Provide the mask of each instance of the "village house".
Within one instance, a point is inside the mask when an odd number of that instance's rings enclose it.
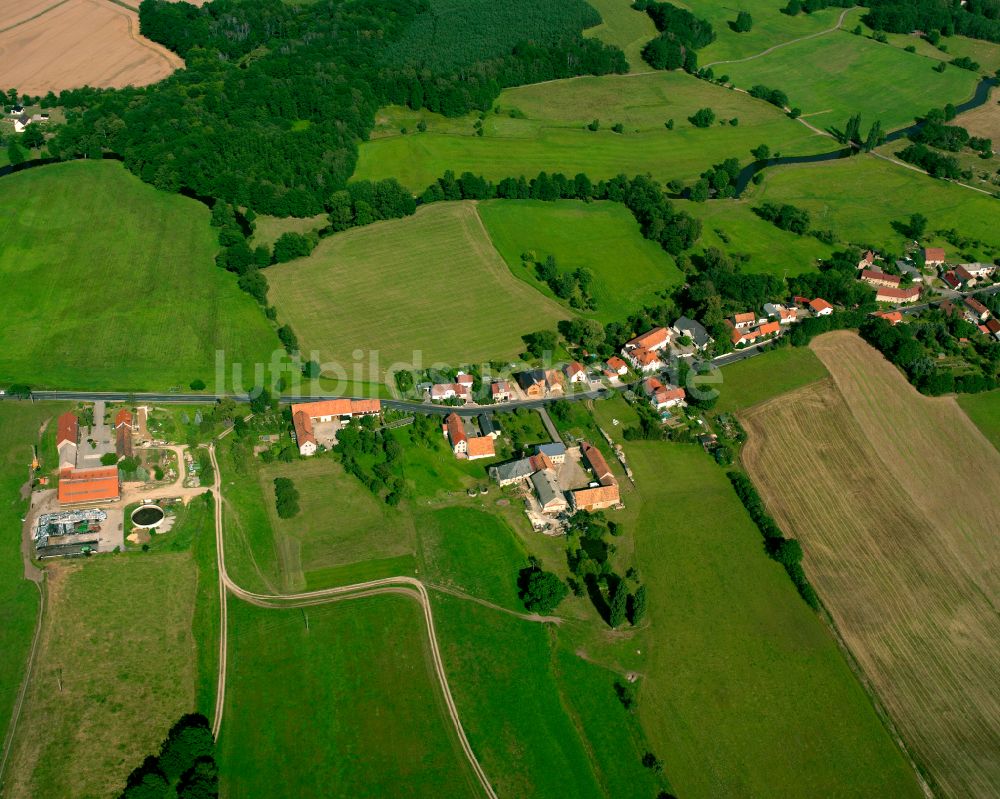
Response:
[[[781,334],[780,322],[776,321],[772,321],[770,322],[766,322],[760,325],[757,330],[759,337],[775,336]]]
[[[986,321],[985,326],[988,334],[992,336],[1000,342],[1000,320],[993,318]]]
[[[495,440],[500,436],[500,430],[498,424],[489,414],[483,413],[478,418],[479,426],[481,435],[489,437]]]
[[[57,492],[58,502],[62,505],[82,506],[116,501],[120,500],[120,481],[117,466],[89,469],[67,469],[61,474]]]
[[[808,302],[808,306],[815,316],[827,316],[833,314],[833,306],[823,298],[814,298]]]
[[[978,281],[977,277],[970,273],[964,266],[960,265],[954,269],[954,275],[961,284],[962,288],[967,289],[971,289],[976,285]]]
[[[655,376],[644,379],[642,386],[651,403],[656,410],[663,410],[685,404],[685,394],[684,389],[662,384]]]
[[[582,364],[576,361],[572,361],[564,366],[564,372],[570,384],[585,383],[587,380],[586,371]]]
[[[628,372],[628,366],[625,361],[617,356],[611,356],[606,363],[605,375],[613,380],[617,380]]]
[[[594,446],[585,441],[580,444],[581,453],[588,466],[594,474],[596,480],[603,484],[607,481],[614,481],[615,479],[602,453]]]
[[[956,290],[961,290],[961,282],[954,270],[948,270],[942,274],[941,279],[949,288]]]
[[[114,429],[119,429],[125,426],[133,432],[136,431],[135,419],[132,413],[126,408],[121,408],[116,414],[114,422]]]
[[[920,297],[921,291],[920,287],[914,286],[906,289],[892,288],[878,288],[876,292],[876,301],[880,302],[898,304],[908,304],[917,301]]]
[[[593,485],[572,491],[570,495],[571,502],[574,512],[578,510],[593,511],[620,505],[620,494],[617,482],[600,451],[595,447],[586,442],[581,442],[581,449],[584,459],[596,478],[598,485]]]
[[[946,254],[944,248],[925,248],[923,251],[924,263],[929,266],[939,266],[945,263]]]
[[[345,422],[357,417],[376,416],[381,413],[381,402],[376,400],[335,399],[293,404],[291,408],[293,427],[301,456],[309,456],[314,455],[318,447],[314,427],[316,423]]]
[[[452,448],[453,454],[457,457],[466,455],[468,447],[468,439],[462,419],[455,413],[451,413],[445,418],[445,422],[442,427],[442,431]]]
[[[496,456],[494,441],[493,437],[487,435],[468,438],[467,443],[466,454],[469,461],[484,458],[490,458]]]
[[[858,265],[858,269],[867,269],[873,265],[875,260],[875,253],[871,250],[867,250],[863,255]]]
[[[764,311],[770,319],[775,319],[782,325],[790,324],[798,321],[798,309],[794,307],[785,307],[784,305],[773,303],[766,303],[764,306]]]
[[[59,471],[76,467],[79,435],[79,426],[77,417],[71,412],[67,412],[58,417],[56,444],[59,458]]]
[[[890,322],[894,326],[903,321],[903,316],[901,312],[897,311],[886,312],[884,311],[879,311],[872,314],[876,317],[884,319]]]
[[[752,328],[744,329],[737,329],[733,326],[731,321],[727,319],[725,322],[726,326],[730,328],[731,332],[731,342],[734,347],[744,346],[756,342],[758,335],[757,330]]]
[[[527,480],[535,470],[530,459],[526,458],[521,458],[493,465],[488,468],[488,473],[493,480],[503,487]]]
[[[22,133],[32,122],[31,118],[25,114],[21,114],[14,119],[14,129],[15,133]]]
[[[997,271],[997,265],[990,263],[977,263],[969,263],[960,265],[966,272],[978,279],[986,278],[991,276]]]
[[[498,381],[491,384],[490,389],[493,402],[497,403],[510,401],[512,394],[512,385],[507,381]]]
[[[445,401],[451,399],[461,399],[468,403],[472,398],[471,385],[465,385],[456,381],[455,383],[437,384],[432,385],[430,391],[430,396],[433,401]]]
[[[548,469],[554,471],[556,470],[556,465],[544,452],[536,452],[536,454],[531,456],[528,458],[532,472]]]
[[[678,337],[684,336],[690,339],[694,347],[698,350],[703,350],[712,340],[704,326],[695,320],[682,316],[675,321],[672,326],[672,330]]]
[[[547,394],[562,394],[564,390],[560,373],[555,370],[546,370],[537,369],[519,373],[515,376],[518,384],[528,399],[544,398]]]
[[[733,328],[739,330],[748,329],[756,326],[757,322],[757,317],[755,313],[749,312],[735,314],[730,323]]]
[[[966,308],[965,315],[973,323],[985,322],[989,318],[990,314],[989,310],[979,301],[973,297],[967,297],[963,299]]]
[[[644,373],[661,370],[665,365],[656,352],[642,347],[633,349],[622,351],[624,356],[638,372]]]
[[[566,446],[560,442],[554,442],[552,443],[542,444],[536,445],[536,454],[545,455],[554,464],[561,464],[565,462],[567,451]]]
[[[543,469],[533,473],[530,479],[543,513],[553,515],[565,512],[569,505],[559,486],[557,478],[553,471],[549,469]]]
[[[626,351],[640,349],[645,349],[655,352],[664,349],[669,345],[671,337],[671,331],[664,327],[656,327],[627,342],[622,349]]]
[[[924,276],[920,270],[913,262],[906,260],[897,260],[896,265],[899,270],[901,275],[909,275],[913,282],[923,282]]]
[[[860,274],[859,280],[872,286],[878,287],[899,288],[902,279],[898,276],[892,275],[879,271],[863,269]]]

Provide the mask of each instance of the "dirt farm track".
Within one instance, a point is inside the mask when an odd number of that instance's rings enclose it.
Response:
[[[140,36],[138,15],[133,11],[106,0],[6,0],[0,4],[0,88],[17,88],[20,94],[43,95],[47,92],[88,85],[99,87],[117,87],[148,84],[160,80],[184,64],[176,54]]]
[[[744,451],[745,465],[779,525],[804,545],[804,566],[843,636],[931,785],[947,797],[996,797],[1000,780],[1000,619],[1000,454],[971,422],[952,398],[926,398],[919,395],[896,369],[852,332],[836,332],[817,338],[812,345],[832,377],[758,406],[742,415],[750,437]]]

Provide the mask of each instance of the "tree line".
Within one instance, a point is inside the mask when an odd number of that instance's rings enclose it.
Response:
[[[125,789],[119,794],[119,799],[218,799],[218,773],[215,758],[215,744],[207,718],[200,714],[189,714],[184,716],[171,728],[156,754],[148,756],[128,777]]]

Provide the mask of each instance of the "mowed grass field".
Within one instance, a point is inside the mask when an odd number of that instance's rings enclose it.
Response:
[[[996,654],[1000,645],[1000,622],[994,608],[1000,585],[1000,547],[995,533],[1000,527],[1000,455],[951,398],[923,398],[908,384],[902,374],[853,333],[839,331],[816,339],[812,345],[833,379],[759,406],[743,417],[750,436],[743,459],[769,508],[788,535],[800,538],[805,552],[804,566],[846,642],[923,769],[943,796],[994,797],[1000,780],[1000,709],[995,692],[1000,676]]]
[[[638,563],[649,594],[651,631],[644,650],[639,715],[654,750],[663,759],[676,795],[685,797],[760,796],[918,797],[922,795],[901,753],[897,750],[823,623],[799,598],[783,569],[765,555],[760,537],[722,470],[696,446],[644,442],[625,444],[641,501],[636,521]]]
[[[244,797],[392,796],[402,792],[415,797],[479,797],[482,793],[466,760],[447,712],[433,668],[422,613],[414,599],[390,594],[298,609],[262,609],[240,602],[230,603],[230,648],[226,716],[219,742],[221,787],[224,795]]]
[[[515,276],[547,296],[555,298],[549,287],[538,279],[533,266],[525,268],[520,255],[533,251],[536,260],[543,261],[550,255],[555,256],[560,271],[571,271],[581,267],[589,270],[594,278],[590,293],[596,303],[596,311],[584,315],[592,315],[603,322],[623,319],[644,306],[655,302],[658,293],[682,283],[684,278],[671,257],[655,243],[642,237],[637,221],[622,204],[607,202],[588,203],[567,200],[555,202],[496,200],[478,204],[478,210],[494,244]]]
[[[864,130],[878,118],[886,132],[912,123],[914,116],[950,102],[957,104],[971,98],[979,77],[976,73],[949,66],[943,74],[934,72],[935,60],[842,31],[785,47],[758,59],[724,65],[735,84],[745,89],[757,83],[780,89],[788,95],[790,106],[799,108],[812,124],[822,129],[833,128],[842,129],[851,114],[861,113]]]
[[[377,379],[392,363],[417,364],[449,363],[453,366],[485,360],[514,357],[525,349],[520,335],[554,327],[557,321],[572,314],[513,277],[490,240],[473,204],[452,202],[424,206],[411,218],[374,224],[326,238],[309,257],[268,269],[270,299],[278,309],[279,319],[292,325],[304,353],[317,349],[322,363],[335,362],[348,371],[358,368],[362,379]],[[356,350],[364,353],[359,361],[354,358]]]
[[[754,214],[749,203],[738,201],[715,201],[700,203],[684,200],[674,201],[677,208],[701,220],[703,225],[702,234],[695,247],[696,251],[712,247],[734,254],[747,254],[751,259],[740,267],[746,273],[766,273],[781,277],[790,277],[815,270],[817,260],[828,257],[834,248],[811,236],[800,236],[780,229]]]
[[[5,796],[15,799],[46,796],[77,797],[114,796],[124,787],[126,776],[156,748],[176,719],[195,708],[196,648],[192,633],[197,575],[190,553],[160,553],[146,556],[102,556],[82,562],[51,562],[47,567],[47,601],[39,650],[5,778]]]
[[[27,510],[28,500],[22,497],[22,488],[28,480],[32,454],[31,445],[39,443],[39,429],[44,423],[55,424],[54,419],[68,406],[57,403],[43,403],[1,402],[0,407],[0,533],[0,617],[5,621],[0,627],[0,713],[0,737],[5,737],[18,691],[24,676],[26,663],[35,627],[39,604],[39,594],[35,586],[25,580],[21,549],[22,518]],[[47,450],[41,448],[43,458]]]
[[[907,240],[891,226],[893,221],[905,221],[913,213],[922,213],[929,219],[927,246],[940,245],[953,254],[956,249],[942,238],[935,235],[935,231],[955,228],[965,236],[986,242],[985,248],[962,249],[962,258],[991,261],[1000,247],[1000,229],[995,223],[998,203],[994,198],[869,157],[856,157],[827,163],[766,169],[763,182],[754,193],[751,202],[755,205],[763,201],[792,204],[810,211],[812,228],[831,229],[840,241],[877,243],[881,246],[900,249]]]
[[[714,409],[718,412],[731,412],[748,408],[759,403],[800,387],[820,380],[828,376],[827,369],[811,349],[804,347],[782,347],[757,356],[728,365],[721,369],[721,381],[717,387],[721,395]]]
[[[828,151],[832,144],[784,116],[778,109],[746,96],[680,73],[659,72],[650,74],[574,78],[504,90],[483,121],[484,136],[476,136],[473,115],[452,120],[428,113],[394,108],[381,110],[373,140],[361,143],[355,179],[396,177],[406,186],[419,193],[446,170],[469,171],[496,180],[510,176],[535,176],[539,171],[562,172],[570,176],[583,172],[593,179],[648,173],[660,181],[696,179],[707,167],[733,156],[749,162],[749,150],[763,142],[787,155]],[[687,119],[702,107],[711,107],[718,117],[715,126],[705,129],[695,128]],[[421,119],[427,123],[426,133],[412,133]],[[584,128],[595,118],[601,122],[598,132]],[[619,122],[626,126],[622,134],[613,133],[611,126]],[[674,130],[664,127],[669,118],[674,120]],[[727,123],[738,118],[737,127]],[[399,134],[403,126],[411,133]]]
[[[279,343],[256,302],[237,288],[235,276],[218,269],[213,262],[218,249],[207,208],[194,200],[158,191],[126,172],[121,163],[76,161],[29,170],[0,179],[0,318],[0,381],[22,382],[37,387],[113,390],[161,390],[200,378],[210,383],[215,371],[216,350],[223,350],[228,363],[243,362],[250,381],[253,362],[267,363]]]
[[[650,69],[640,56],[644,44],[657,35],[656,28],[648,14],[634,10],[628,0],[588,0],[589,4],[600,13],[602,20],[601,24],[585,31],[584,36],[596,38],[608,44],[619,47],[625,54],[632,72],[646,71]]]
[[[958,395],[956,398],[959,405],[989,440],[1000,450],[1000,389],[995,391],[971,395],[967,394]]]

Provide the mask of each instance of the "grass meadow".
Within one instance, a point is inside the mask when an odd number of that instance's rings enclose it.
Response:
[[[31,445],[39,443],[39,428],[44,423],[55,424],[54,418],[67,408],[65,404],[4,402],[0,406],[0,530],[4,533],[0,537],[0,617],[5,621],[0,627],[0,713],[0,738],[5,737],[18,691],[25,674],[25,668],[39,608],[39,594],[35,586],[23,579],[24,569],[21,552],[21,519],[27,509],[27,499],[21,499],[21,490],[27,479],[32,456]],[[45,462],[47,450],[39,449],[44,469],[55,464]]]
[[[230,663],[226,716],[219,742],[221,787],[226,795],[282,797],[325,796],[390,796],[402,790],[414,797],[478,797],[482,793],[465,758],[449,718],[433,671],[423,618],[415,600],[391,594],[298,609],[261,609],[238,601],[230,603]]]
[[[625,445],[641,499],[636,522],[638,559],[649,593],[651,630],[641,670],[645,674],[640,695],[640,719],[679,796],[708,798],[735,795],[920,797],[920,792],[906,762],[893,743],[822,621],[800,600],[782,567],[766,557],[760,537],[722,470],[696,446],[644,442]]]
[[[960,407],[991,442],[1000,450],[1000,389],[994,391],[971,395],[967,394],[958,395],[956,399]]]
[[[755,190],[751,203],[756,204],[762,201],[789,203],[810,211],[812,228],[833,230],[839,240],[860,243],[870,242],[901,251],[906,239],[892,228],[892,221],[906,221],[912,213],[922,213],[929,219],[927,246],[939,245],[946,248],[950,257],[955,257],[955,248],[934,232],[956,228],[965,237],[981,240],[986,246],[962,249],[961,258],[970,261],[991,261],[1000,247],[1000,230],[994,222],[996,215],[996,200],[988,196],[870,157],[855,157],[828,163],[778,168],[765,170],[763,183]]]
[[[478,204],[478,210],[494,244],[515,276],[547,296],[556,299],[549,287],[538,279],[533,267],[525,267],[521,259],[521,253],[534,252],[536,260],[542,261],[549,255],[556,257],[560,271],[568,271],[583,267],[595,276],[590,293],[596,304],[595,318],[603,322],[623,319],[645,305],[654,304],[658,293],[683,282],[683,276],[671,257],[654,242],[644,239],[632,214],[622,204],[606,202],[587,203],[568,200],[558,202],[495,200]]]
[[[657,35],[656,28],[648,14],[634,10],[628,0],[589,0],[589,4],[600,13],[602,20],[601,24],[585,31],[584,36],[596,38],[608,44],[619,47],[625,54],[632,72],[642,72],[650,69],[640,55],[644,44]]]
[[[329,224],[328,214],[319,214],[315,216],[302,218],[292,217],[285,218],[263,215],[258,215],[254,221],[254,232],[251,244],[255,246],[262,244],[272,248],[276,240],[284,233],[297,233],[305,235],[318,232]]]
[[[900,371],[853,333],[844,331],[817,337],[811,345],[834,379],[754,409],[742,417],[749,436],[742,458],[769,509],[783,529],[800,540],[805,553],[803,564],[852,654],[874,688],[937,795],[992,798],[1000,779],[996,653],[1000,640],[1000,624],[992,601],[998,590],[996,529],[1000,529],[1000,452],[984,438],[951,397],[929,398],[919,395]],[[900,795],[891,790],[871,794]]]
[[[268,269],[271,300],[278,309],[279,319],[293,326],[304,352],[319,350],[321,362],[335,361],[369,379],[376,379],[394,362],[414,363],[415,355],[422,358],[424,368],[440,360],[452,365],[515,356],[523,350],[522,334],[553,327],[570,313],[514,278],[492,244],[472,203],[441,203],[421,208],[415,216],[356,229],[325,238],[310,257]],[[368,355],[376,350],[381,364],[373,367]],[[354,358],[356,351],[364,353],[361,359]]]
[[[235,276],[218,269],[213,261],[217,248],[207,208],[196,201],[157,190],[127,173],[121,163],[78,161],[35,169],[5,177],[0,199],[0,316],[5,320],[0,335],[0,380],[28,383],[36,387],[114,390],[161,390],[200,378],[210,381],[214,373],[217,348],[225,351],[228,362],[269,362],[272,350],[281,346],[255,301],[237,288]]]
[[[575,78],[504,90],[483,121],[484,136],[477,136],[473,125],[478,115],[449,119],[429,113],[396,108],[381,109],[372,140],[361,144],[355,179],[394,177],[418,193],[446,170],[474,172],[495,180],[509,176],[535,176],[539,171],[588,174],[593,180],[647,172],[660,181],[694,179],[708,167],[731,156],[750,161],[749,150],[763,142],[787,155],[828,151],[831,145],[767,104],[681,73],[658,72],[648,74]],[[712,107],[719,120],[711,129],[697,129],[687,119],[701,107]],[[425,133],[412,133],[420,119],[428,125]],[[621,135],[612,131],[611,125],[620,122],[626,127]],[[593,132],[584,127],[596,118],[601,128]],[[674,120],[674,130],[664,127],[669,118]],[[403,135],[399,132],[404,126],[410,133]],[[738,118],[737,127],[727,123]]]
[[[195,709],[197,672],[196,645],[191,631],[198,578],[193,557],[186,552],[120,556],[101,556],[82,562],[51,562],[47,567],[47,603],[37,658],[9,764],[4,794],[12,799],[45,796],[85,797],[118,795],[128,774],[161,742],[170,726],[183,714]]]
[[[721,369],[722,381],[718,386],[720,396],[715,408],[715,412],[731,412],[746,409],[764,401],[827,377],[829,373],[810,348],[785,346],[726,366]]]
[[[950,66],[943,74],[932,71],[937,61],[842,31],[783,48],[761,58],[724,66],[732,80],[743,89],[758,83],[783,90],[789,97],[790,106],[799,108],[812,124],[820,128],[843,128],[851,114],[861,113],[864,129],[878,118],[886,131],[912,123],[914,116],[950,102],[957,104],[970,98],[978,81],[978,74]]]
[[[703,66],[715,65],[713,69],[717,75],[725,74],[730,68],[726,61],[747,58],[779,44],[826,31],[834,27],[843,9],[829,8],[792,17],[780,12],[784,5],[766,0],[740,0],[734,3],[723,0],[709,0],[705,2],[689,2],[676,4],[686,7],[698,16],[711,22],[716,33],[716,40],[698,52],[699,63]],[[735,32],[730,26],[742,9],[751,13],[753,24],[751,31],[740,33]]]
[[[714,201],[702,203],[681,200],[674,202],[678,208],[701,220],[703,224],[702,234],[696,245],[696,250],[703,250],[713,247],[734,254],[749,254],[750,260],[740,268],[747,273],[766,273],[781,277],[790,277],[815,270],[817,259],[828,257],[834,249],[811,236],[801,236],[782,230],[758,217],[747,203],[739,201]]]

